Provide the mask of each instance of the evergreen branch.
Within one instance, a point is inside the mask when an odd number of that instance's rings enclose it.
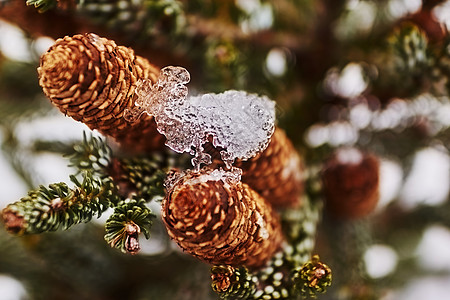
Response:
[[[8,231],[15,234],[32,234],[58,230],[60,228],[65,230],[76,224],[90,221],[96,214],[99,218],[103,212],[113,204],[118,202],[118,198],[115,194],[115,187],[112,181],[108,180],[103,182],[92,177],[91,173],[85,172],[81,183],[73,174],[70,178],[76,187],[70,189],[67,184],[62,182],[51,184],[47,187],[41,185],[37,190],[30,191],[27,196],[16,202],[8,205],[2,212],[2,217]]]
[[[112,214],[107,221],[105,226],[106,230],[105,239],[110,245],[110,246],[118,249],[125,253],[136,254],[140,249],[139,240],[138,236],[142,232],[147,240],[150,236],[150,230],[155,216],[149,208],[145,206],[146,200],[140,199],[132,198],[134,199],[121,201],[117,206]]]
[[[257,290],[252,299],[296,299],[299,293],[294,287],[294,283],[291,278],[292,272],[300,267],[310,259],[313,250],[317,226],[322,208],[321,203],[315,203],[309,198],[305,196],[301,207],[296,209],[290,209],[282,212],[282,220],[283,228],[287,242],[281,251],[275,254],[266,267],[256,273],[258,284]]]
[[[130,195],[135,194],[137,198],[144,199],[147,201],[151,201],[155,198],[161,198],[165,196],[164,182],[166,178],[166,173],[169,163],[168,161],[160,156],[155,154],[150,157],[125,158],[121,159],[116,158],[112,158],[108,167],[107,172],[119,186],[119,192],[123,198],[128,198]]]
[[[144,0],[116,2],[108,2],[96,0],[83,0],[76,3],[76,12],[96,24],[101,24],[107,28],[121,32],[125,32],[134,38],[141,39],[148,39],[148,36],[157,36],[163,34],[168,36],[168,33],[176,34],[185,28],[184,13],[181,2],[174,0],[160,0],[146,1]]]
[[[304,264],[310,257],[314,246],[317,227],[323,208],[323,202],[321,192],[322,187],[319,176],[319,172],[320,168],[310,167],[304,170],[306,178],[305,187],[306,190],[302,200],[302,205],[298,208],[282,211],[281,216],[284,233],[288,243],[284,250],[288,259],[293,266],[298,267]]]
[[[83,132],[83,141],[79,144],[75,145],[74,148],[75,153],[70,156],[70,162],[69,166],[74,167],[81,171],[87,171],[92,172],[97,175],[105,175],[105,168],[109,165],[111,157],[111,149],[103,139],[99,137],[95,137],[91,135],[88,138],[85,132]]]
[[[81,171],[89,171],[102,178],[110,176],[118,186],[118,193],[124,198],[128,198],[133,194],[148,201],[152,200],[155,197],[163,197],[165,192],[163,184],[166,177],[166,171],[169,165],[168,159],[156,154],[149,157],[142,157],[122,158],[112,157],[112,151],[106,142],[100,137],[88,136],[83,132],[83,142],[74,146],[75,153],[70,156],[70,166],[76,168]]]
[[[36,7],[40,13],[46,12],[46,11],[54,8],[55,7],[56,7],[58,0],[27,0],[25,4],[29,6],[34,5],[35,9]]]
[[[315,255],[301,266],[294,267],[285,252],[279,252],[274,257],[267,267],[257,272],[250,272],[244,267],[236,268],[229,266],[215,266],[211,268],[212,289],[219,295],[220,299],[234,300],[247,299],[263,300],[268,299],[301,299],[316,298],[318,293],[325,293],[327,287],[331,285],[332,276],[330,268],[321,262],[318,255]]]
[[[291,252],[286,251],[286,246],[282,251],[278,251],[265,268],[257,272],[256,275],[258,279],[258,284],[257,289],[252,298],[256,300],[273,299],[295,299],[296,295],[292,289],[293,285],[292,281],[290,279],[290,275],[295,266],[292,263]]]

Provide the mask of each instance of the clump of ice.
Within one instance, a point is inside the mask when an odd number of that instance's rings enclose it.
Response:
[[[169,172],[164,183],[164,185],[167,190],[171,190],[174,186],[178,185],[181,180],[185,180],[182,184],[190,186],[203,183],[210,181],[218,182],[216,181],[222,181],[224,185],[231,185],[233,186],[241,182],[242,169],[236,168],[233,167],[230,171],[221,168],[215,169],[211,169],[206,167],[198,171],[198,172],[190,170],[179,172],[176,170]]]
[[[210,155],[204,152],[203,145],[210,141],[217,148],[222,148],[221,157],[227,167],[231,168],[235,159],[247,160],[266,148],[274,131],[275,115],[275,102],[268,98],[233,90],[218,94],[205,94],[187,98],[188,91],[185,85],[191,79],[187,70],[181,67],[170,67],[163,68],[157,82],[153,86],[149,80],[140,81],[136,89],[136,95],[135,108],[126,112],[124,116],[130,122],[134,121],[144,112],[154,116],[159,131],[167,137],[166,145],[178,153],[188,152],[195,156],[192,160],[194,167],[199,171],[201,163],[210,164],[211,160]]]

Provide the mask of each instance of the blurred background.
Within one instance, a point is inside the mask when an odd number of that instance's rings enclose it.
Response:
[[[337,149],[361,149],[379,157],[379,198],[376,207],[369,215],[355,219],[336,219],[331,211],[325,210],[319,227],[315,251],[333,270],[333,286],[318,299],[382,299],[387,300],[450,299],[450,160],[448,151],[450,138],[450,1],[428,0],[285,0],[185,1],[163,0],[72,0],[46,1],[0,0],[0,209],[26,195],[30,189],[56,182],[68,182],[73,171],[64,156],[85,132],[91,132],[85,125],[66,117],[50,104],[39,86],[37,72],[40,57],[53,43],[56,38],[90,31],[114,40],[119,45],[129,46],[157,66],[180,65],[188,69],[192,77],[189,90],[204,92],[221,92],[228,89],[236,89],[266,95],[277,102],[278,125],[286,131],[300,153],[306,166],[318,166]],[[209,267],[181,253],[169,240],[161,223],[155,223],[150,241],[144,241],[140,255],[130,257],[109,248],[103,239],[105,216],[87,224],[78,225],[67,231],[15,238],[0,227],[0,299],[218,299],[210,289]],[[349,150],[347,160],[357,160]]]

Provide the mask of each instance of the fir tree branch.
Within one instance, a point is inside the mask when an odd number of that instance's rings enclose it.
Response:
[[[83,132],[83,139],[81,143],[74,146],[74,153],[69,157],[70,161],[69,167],[74,167],[80,171],[80,172],[85,171],[94,172],[92,173],[96,175],[105,176],[105,170],[110,163],[111,157],[111,149],[107,144],[102,138],[93,136],[92,134],[88,137],[86,133],[87,132]]]
[[[27,197],[9,205],[3,210],[2,216],[8,231],[15,234],[31,234],[57,230],[60,228],[67,229],[76,224],[90,221],[95,215],[99,217],[108,207],[115,207],[115,211],[107,221],[105,239],[111,246],[132,254],[137,253],[140,248],[138,235],[142,232],[147,239],[150,237],[150,231],[154,215],[145,203],[157,197],[162,197],[164,193],[165,170],[169,161],[157,155],[150,158],[112,158],[111,149],[102,139],[94,136],[89,137],[84,133],[82,142],[74,146],[74,152],[70,158],[70,164],[77,169],[83,180],[74,175],[69,177],[76,187],[71,188],[64,182],[52,184],[47,187],[43,186],[29,192]]]
[[[151,202],[154,198],[161,199],[165,194],[164,183],[169,163],[166,159],[161,156],[155,154],[150,157],[118,158],[113,158],[111,159],[106,171],[119,186],[119,192],[123,198],[127,198],[134,194],[137,198],[141,198]]]
[[[7,230],[15,234],[32,234],[58,230],[60,227],[64,230],[76,224],[90,221],[96,214],[99,218],[103,212],[113,204],[118,202],[118,198],[115,193],[115,185],[109,180],[101,181],[95,178],[88,172],[84,172],[82,182],[72,175],[71,178],[76,187],[70,188],[66,183],[57,183],[51,184],[47,187],[41,185],[37,190],[30,191],[27,196],[16,202],[8,205],[2,212],[2,216]]]
[[[153,42],[157,43],[160,40],[166,43],[166,39],[160,37],[171,34],[175,35],[183,30],[185,25],[185,21],[183,7],[181,1],[171,0],[162,0],[146,1],[142,0],[134,1],[110,2],[95,0],[89,0],[87,1],[78,1],[75,6],[76,15],[88,20],[94,24],[98,24],[104,27],[117,32],[127,33],[129,39],[143,40],[147,40],[150,36],[159,38]]]
[[[131,197],[134,193],[138,198],[142,198],[149,201],[155,198],[159,198],[163,197],[165,192],[163,185],[170,162],[170,158],[157,154],[153,154],[149,156],[125,158],[114,157],[110,147],[101,137],[89,136],[84,132],[82,142],[74,146],[75,152],[70,156],[70,166],[74,167],[80,171],[88,171],[101,178],[111,177],[118,187],[118,193],[123,199]]]
[[[317,228],[323,209],[322,186],[320,176],[320,167],[315,166],[311,166],[305,169],[305,193],[303,196],[301,207],[282,211],[281,216],[284,233],[288,243],[284,250],[287,255],[287,260],[295,267],[301,266],[310,258],[315,242]]]

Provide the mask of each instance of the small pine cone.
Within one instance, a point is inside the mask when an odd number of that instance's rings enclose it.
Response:
[[[38,71],[40,78],[39,82],[44,92],[57,107],[65,114],[78,121],[85,123],[89,128],[98,130],[102,133],[114,137],[123,147],[139,151],[160,149],[164,141],[163,136],[158,133],[153,118],[145,114],[136,123],[129,123],[122,117],[126,108],[134,107],[134,92],[137,80],[145,78],[155,82],[160,70],[145,59],[135,55],[132,49],[116,45],[114,41],[91,34],[68,36],[57,40],[53,46],[42,56]]]
[[[365,153],[353,148],[346,148],[337,150],[326,163],[322,174],[323,190],[326,201],[326,207],[331,214],[336,217],[346,219],[351,219],[364,217],[374,210],[379,198],[379,162],[377,157],[373,154]]]
[[[279,248],[283,240],[279,216],[264,199],[247,185],[235,178],[233,173],[220,170],[203,169],[199,172],[190,172],[179,179],[168,188],[167,194],[162,204],[162,218],[166,225],[169,234],[183,250],[211,264],[224,264],[234,266],[244,265],[251,268],[256,268],[264,265]]]
[[[324,263],[320,262],[320,258],[318,255],[314,255],[311,260],[307,262],[299,269],[294,271],[292,275],[294,283],[294,288],[299,292],[306,298],[313,297],[313,298],[317,297],[317,294],[326,292],[327,288],[331,285],[332,281],[332,272],[330,268]]]
[[[244,299],[249,299],[256,291],[256,287],[257,279],[244,267],[239,268],[235,268],[231,266],[226,266],[223,265],[219,266],[215,266],[211,268],[212,289],[219,295],[220,299],[231,299],[235,300]]]
[[[300,204],[300,197],[304,187],[303,182],[303,172],[302,163],[299,155],[292,143],[281,128],[277,127],[267,148],[262,152],[256,156],[246,161],[237,161],[235,165],[243,170],[242,181],[250,186],[259,193],[276,208],[296,206]]]
[[[400,25],[390,38],[390,43],[393,50],[394,63],[397,72],[405,72],[414,75],[420,76],[429,65],[428,40],[425,32],[413,23],[408,22]]]
[[[146,205],[146,200],[133,198],[118,203],[114,210],[114,213],[110,216],[106,222],[105,229],[106,233],[104,238],[110,245],[110,246],[118,249],[125,253],[135,254],[139,252],[140,248],[139,239],[139,234],[142,232],[147,239],[150,237],[150,231],[153,223],[153,219],[155,216],[152,212]]]

